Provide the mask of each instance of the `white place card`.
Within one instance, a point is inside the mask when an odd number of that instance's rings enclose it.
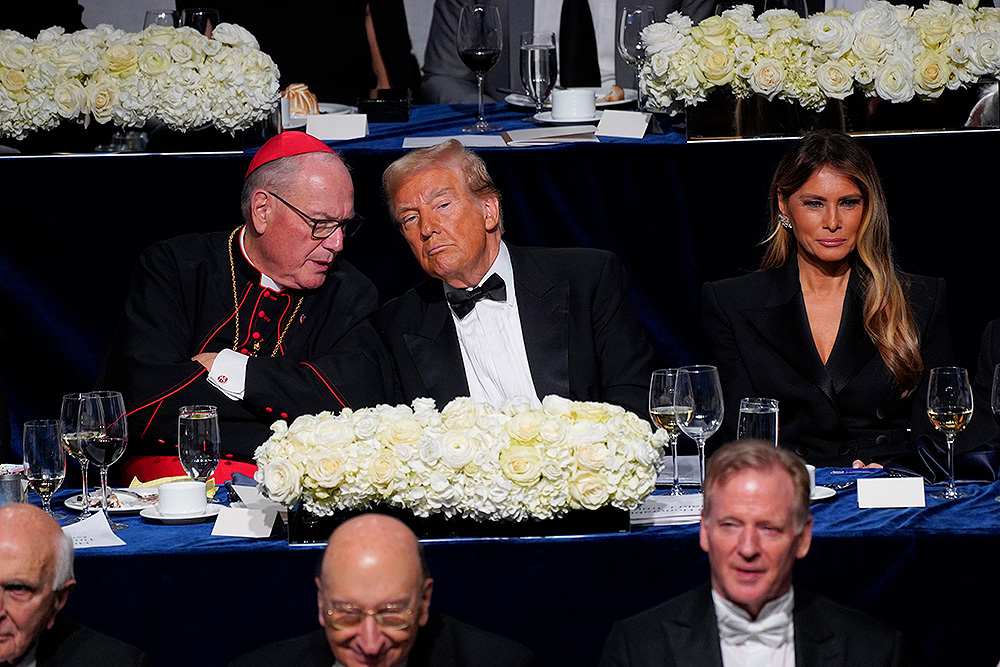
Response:
[[[213,536],[245,537],[250,538],[269,538],[284,526],[276,510],[266,510],[235,507],[222,507],[216,519],[212,532]]]
[[[63,532],[73,539],[74,549],[99,547],[124,546],[126,543],[115,534],[110,527],[103,511],[98,511],[89,518],[63,527]]]
[[[438,145],[450,139],[458,140],[462,145],[468,148],[488,148],[505,147],[507,144],[501,135],[453,135],[451,136],[409,137],[404,138],[402,145],[402,149],[409,149],[429,147]]]
[[[514,130],[502,133],[507,145],[513,147],[544,146],[568,143],[590,143],[600,141],[596,138],[594,125],[588,124],[558,127],[525,129],[521,130]]]
[[[923,477],[903,477],[901,478],[866,478],[858,479],[857,486],[858,505],[860,509],[873,508],[893,508],[926,507]]]
[[[321,114],[307,116],[306,133],[324,141],[356,139],[365,137],[368,133],[367,114]]]
[[[598,137],[602,136],[639,139],[643,138],[647,130],[652,115],[648,113],[643,113],[636,111],[605,110],[598,125],[596,133]]]
[[[703,505],[703,494],[687,494],[679,496],[674,496],[667,494],[649,495],[638,508],[630,511],[630,524],[635,526],[650,525],[678,525],[698,523]]]

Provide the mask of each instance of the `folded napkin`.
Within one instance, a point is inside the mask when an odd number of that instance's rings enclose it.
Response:
[[[192,478],[186,475],[174,476],[160,478],[144,482],[139,481],[138,478],[134,477],[128,487],[130,489],[156,488],[165,483],[176,481],[185,481]],[[206,484],[206,494],[208,498],[214,498],[217,489],[214,479],[209,478]]]
[[[911,475],[921,476],[931,483],[946,483],[948,478],[946,449],[926,436],[920,436],[917,441],[917,446],[914,450],[896,457],[885,465],[885,470]],[[955,454],[954,473],[956,481],[979,482],[995,482],[1000,474],[1000,448],[994,445],[982,445],[973,450]]]

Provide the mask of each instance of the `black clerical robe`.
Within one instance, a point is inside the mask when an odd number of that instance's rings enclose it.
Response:
[[[260,286],[261,274],[242,256],[238,236],[232,237],[232,265],[230,261],[230,231],[201,235],[188,235],[155,244],[141,254],[133,276],[123,316],[108,356],[102,387],[122,390],[129,413],[130,454],[175,454],[178,407],[193,404],[218,405],[223,452],[248,457],[270,436],[270,424],[279,419],[291,420],[302,414],[370,406],[394,398],[391,361],[366,318],[377,306],[377,291],[369,280],[339,257],[320,289],[308,291],[287,290],[279,292]],[[244,399],[235,402],[207,382],[205,369],[191,358],[198,354],[217,352],[227,347],[248,354]]]

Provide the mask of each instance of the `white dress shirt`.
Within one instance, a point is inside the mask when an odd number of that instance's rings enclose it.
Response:
[[[786,594],[766,604],[756,619],[751,621],[748,613],[725,598],[713,589],[712,595],[719,633],[722,657],[724,667],[795,667],[794,628],[793,618],[794,596],[791,587]]]
[[[615,58],[617,46],[616,23],[616,0],[588,0],[594,25],[602,87],[606,89],[616,83],[615,68]],[[554,32],[556,39],[556,45],[560,44],[560,37],[559,33],[562,4],[560,0],[534,0],[534,32]]]
[[[473,399],[499,407],[507,399],[522,397],[528,398],[534,408],[541,408],[541,403],[536,394],[526,353],[517,305],[512,264],[506,245],[502,242],[497,258],[477,286],[482,285],[489,276],[496,272],[504,281],[506,289],[506,301],[500,302],[484,299],[478,302],[470,313],[461,319],[451,310],[457,333],[470,394]]]

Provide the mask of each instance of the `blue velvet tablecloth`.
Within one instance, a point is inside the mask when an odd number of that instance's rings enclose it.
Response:
[[[317,624],[313,578],[321,547],[289,547],[282,538],[255,540],[211,536],[212,524],[164,526],[129,517],[124,547],[81,550],[77,555],[77,585],[67,609],[76,619],[147,649],[158,665],[223,664],[242,651],[312,630]],[[796,583],[862,610],[904,631],[919,665],[995,666],[1000,656],[1000,643],[994,641],[1000,585],[995,563],[1000,546],[1000,483],[964,486],[974,494],[957,502],[927,498],[927,508],[858,510],[855,489],[840,491],[832,501],[813,504],[814,538],[810,554],[796,566]],[[433,607],[528,645],[549,665],[595,665],[611,623],[703,583],[708,577],[707,559],[697,544],[698,525],[636,528],[630,533],[551,538],[429,540],[424,545],[435,582]],[[819,470],[816,483],[841,483],[857,477]]]

